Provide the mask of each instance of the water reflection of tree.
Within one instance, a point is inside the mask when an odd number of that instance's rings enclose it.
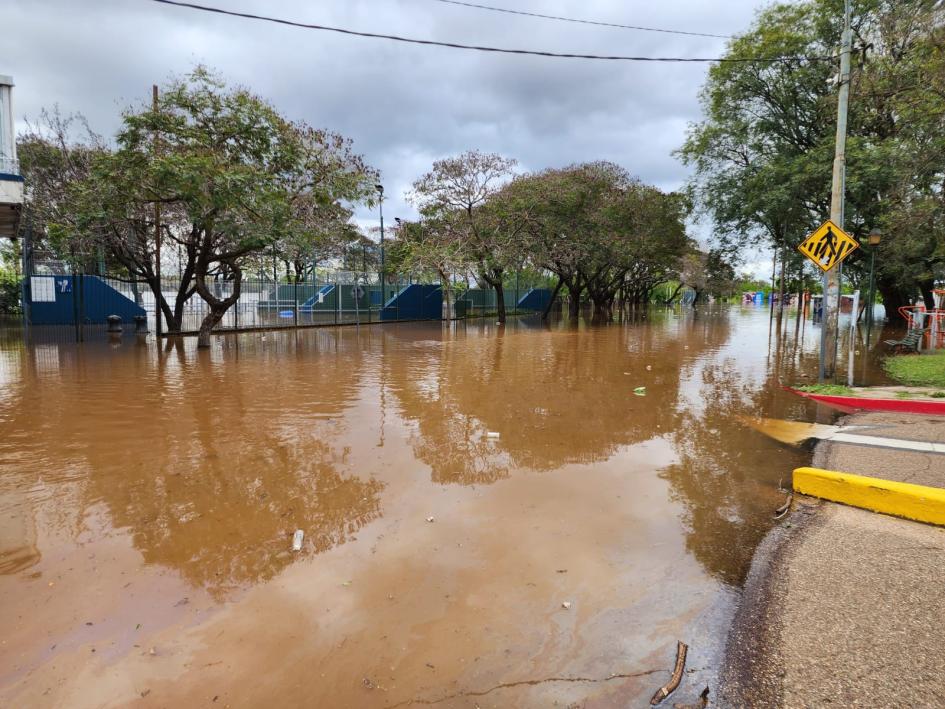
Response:
[[[772,524],[772,511],[784,501],[784,495],[778,491],[779,480],[789,487],[791,469],[804,463],[805,454],[767,439],[743,423],[742,417],[771,416],[786,412],[786,407],[805,406],[791,401],[779,388],[775,369],[763,384],[747,383],[737,361],[730,359],[707,364],[701,369],[699,395],[703,407],[680,406],[672,438],[680,461],[661,472],[672,487],[673,497],[684,506],[683,520],[687,527],[687,547],[709,572],[730,585],[740,585],[747,573],[755,548]]]
[[[288,552],[292,533],[297,527],[306,531],[305,553],[320,553],[348,540],[363,526],[380,515],[381,482],[345,474],[347,450],[340,445],[345,410],[356,396],[362,371],[352,356],[357,343],[328,343],[344,358],[344,367],[330,366],[337,358],[323,357],[316,367],[306,350],[327,339],[322,332],[309,338],[288,336],[259,348],[253,345],[197,354],[192,347],[170,347],[157,366],[148,348],[99,352],[68,370],[62,379],[75,382],[56,392],[43,386],[44,407],[30,409],[16,426],[33,431],[36,451],[55,461],[72,461],[83,470],[83,490],[77,502],[82,518],[92,507],[103,504],[114,527],[126,529],[146,562],[173,568],[191,582],[218,594],[270,578],[297,557]]]
[[[432,467],[434,482],[468,484],[487,483],[506,477],[511,469],[551,470],[570,463],[591,463],[608,459],[620,447],[641,442],[670,430],[678,393],[680,368],[713,340],[695,332],[690,319],[678,325],[686,332],[679,337],[669,325],[606,326],[571,329],[566,323],[557,328],[512,332],[502,336],[469,334],[412,352],[410,357],[385,357],[386,376],[402,406],[404,416],[417,426],[412,441],[416,456]],[[643,383],[647,388],[647,397],[633,397],[632,389]],[[499,440],[486,437],[489,430],[500,434]]]

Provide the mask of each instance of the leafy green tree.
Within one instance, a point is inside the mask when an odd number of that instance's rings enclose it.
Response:
[[[255,255],[274,249],[280,237],[313,237],[317,230],[310,216],[313,211],[336,208],[338,202],[368,199],[375,175],[350,150],[344,138],[291,123],[266,102],[243,88],[227,88],[224,82],[199,66],[192,74],[163,88],[158,106],[126,111],[117,139],[118,149],[95,160],[90,177],[82,183],[78,196],[84,232],[101,242],[130,272],[148,282],[172,331],[181,327],[181,303],[194,291],[210,306],[199,331],[199,346],[209,346],[211,331],[240,296],[244,265]],[[181,287],[175,310],[170,309],[155,272],[155,207],[161,207],[161,241],[179,247],[184,257]],[[226,291],[213,287],[219,279],[229,283]]]
[[[20,313],[21,278],[18,273],[2,261],[0,261],[0,315],[5,315]]]
[[[436,225],[438,237],[449,242],[442,254],[455,254],[474,269],[478,277],[496,291],[498,318],[501,323],[507,319],[504,297],[504,274],[515,265],[521,253],[519,236],[525,225],[517,209],[507,209],[505,203],[492,199],[506,181],[511,180],[516,161],[497,155],[472,150],[455,157],[435,161],[431,170],[416,181],[409,197],[419,209],[424,219]]]
[[[726,62],[712,67],[702,95],[705,120],[692,127],[679,155],[696,170],[692,190],[701,208],[713,220],[721,246],[737,256],[749,244],[764,243],[777,251],[792,250],[804,235],[824,220],[828,213],[836,113],[835,56],[841,32],[842,8],[841,0],[809,0],[796,4],[778,3],[762,11],[750,31],[733,41],[726,57],[737,60],[759,55],[797,57],[783,62]],[[857,58],[853,74],[846,159],[846,230],[862,241],[871,229],[888,224],[891,231],[878,260],[877,283],[890,312],[942,274],[938,256],[942,232],[908,228],[914,223],[916,192],[931,194],[921,186],[935,183],[936,170],[925,171],[926,184],[915,171],[919,154],[935,157],[914,133],[917,129],[930,139],[941,129],[942,99],[933,78],[941,65],[942,5],[928,0],[862,0],[856,3],[853,24]],[[869,260],[866,251],[859,251],[844,263],[845,273],[858,278]],[[921,104],[923,118],[918,124],[903,119]]]

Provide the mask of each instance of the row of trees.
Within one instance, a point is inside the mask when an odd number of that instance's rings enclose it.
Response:
[[[766,244],[782,257],[789,275],[803,273],[803,262],[794,247],[828,215],[836,114],[836,54],[842,29],[843,0],[808,0],[798,3],[778,3],[762,11],[750,30],[731,42],[726,57],[735,60],[759,56],[797,57],[788,61],[764,63],[737,60],[718,64],[711,69],[702,96],[705,119],[692,127],[679,155],[696,173],[691,187],[697,203],[715,224],[721,249],[734,258],[750,244]],[[848,130],[845,228],[864,243],[873,229],[884,233],[876,258],[878,288],[890,314],[913,297],[923,297],[930,308],[934,284],[945,277],[945,47],[945,6],[933,0],[857,0],[854,4],[855,55]],[[863,285],[869,269],[869,249],[860,249],[844,263],[844,275]]]
[[[208,305],[200,330],[200,345],[208,345],[211,331],[240,296],[244,272],[267,272],[281,261],[287,279],[308,279],[319,260],[377,270],[376,242],[352,224],[352,209],[358,202],[373,206],[378,175],[342,136],[290,121],[245,88],[231,88],[200,66],[191,75],[166,85],[152,103],[126,111],[114,142],[98,137],[80,117],[48,112],[19,139],[19,150],[27,186],[27,217],[23,222],[37,243],[79,269],[123,275],[152,289],[168,331],[179,331],[187,302],[196,295]],[[415,183],[408,196],[422,217],[416,221],[398,221],[387,249],[389,273],[427,274],[443,281],[472,278],[496,292],[499,320],[506,320],[505,287],[511,274],[526,270],[553,278],[555,294],[567,290],[572,314],[576,316],[582,300],[592,302],[598,315],[610,316],[615,306],[647,302],[657,285],[682,277],[698,290],[712,289],[707,272],[731,270],[718,254],[700,252],[684,230],[690,206],[686,195],[664,193],[639,181],[618,165],[602,161],[520,175],[513,159],[472,151],[439,161]],[[179,279],[161,280],[158,268],[158,246],[178,259]],[[220,279],[229,284],[224,290],[213,287]]]
[[[664,193],[643,183],[612,162],[595,162],[525,174],[515,174],[515,162],[498,155],[473,151],[435,162],[431,171],[416,181],[409,196],[422,217],[417,222],[399,222],[390,251],[391,261],[397,268],[435,272],[446,285],[455,274],[473,273],[480,283],[495,290],[499,321],[506,319],[504,289],[508,274],[525,267],[553,274],[556,281],[554,293],[568,290],[571,316],[576,316],[584,295],[593,303],[596,313],[607,318],[616,306],[648,302],[655,286],[681,275],[684,256],[698,251],[684,229],[689,206],[684,195]]]

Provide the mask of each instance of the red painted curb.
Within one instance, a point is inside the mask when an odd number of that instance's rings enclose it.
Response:
[[[945,401],[931,401],[908,399],[893,399],[824,395],[801,391],[785,385],[783,388],[802,397],[809,398],[847,412],[859,410],[874,411],[883,411],[945,416]]]

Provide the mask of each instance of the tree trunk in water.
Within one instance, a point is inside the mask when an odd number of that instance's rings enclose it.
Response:
[[[207,348],[211,346],[211,336],[212,330],[222,319],[227,309],[218,307],[211,306],[211,308],[201,323],[198,336],[198,348]]]
[[[497,312],[498,320],[501,324],[506,322],[506,311],[503,286],[500,280],[494,287],[496,294]]]
[[[241,293],[242,275],[242,270],[237,266],[230,264],[233,274],[233,290],[230,296],[221,299],[216,297],[207,286],[206,279],[207,275],[203,267],[196,275],[196,289],[200,296],[210,307],[210,311],[204,318],[201,324],[198,336],[198,348],[205,348],[210,347],[211,331],[222,319],[227,310],[238,301]]]
[[[562,279],[559,277],[556,287],[552,293],[548,303],[544,309],[541,316],[541,320],[547,320],[549,314],[552,308],[563,283]]]
[[[683,287],[684,283],[680,282],[670,297],[665,300],[664,305],[670,305],[674,301],[679,292]]]
[[[877,282],[876,287],[882,296],[887,322],[893,323],[898,322],[899,326],[903,324],[904,320],[898,310],[901,307],[909,304],[905,294],[897,284],[886,282]]]

